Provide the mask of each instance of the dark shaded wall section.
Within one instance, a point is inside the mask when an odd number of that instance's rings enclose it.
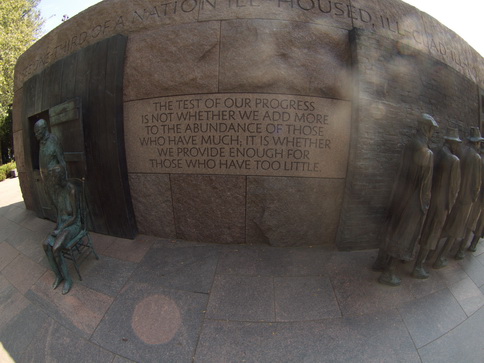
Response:
[[[433,115],[440,127],[430,141],[430,147],[435,150],[442,145],[447,126],[458,127],[461,139],[469,136],[469,126],[479,126],[479,93],[477,85],[443,63],[411,47],[368,31],[353,29],[350,34],[352,53],[354,88],[356,97],[353,102],[351,148],[348,172],[346,182],[342,216],[338,230],[337,245],[340,249],[365,249],[379,246],[393,182],[398,168],[401,151],[416,129],[418,116],[424,112]]]
[[[124,143],[123,120],[123,84],[125,52],[127,41],[126,37],[118,35],[92,45],[58,61],[48,68],[26,81],[23,86],[23,100],[21,114],[23,130],[23,142],[25,146],[25,172],[22,189],[27,208],[34,209],[41,216],[42,211],[38,188],[38,173],[35,169],[36,144],[33,133],[33,124],[38,117],[48,117],[48,111],[55,106],[75,98],[80,101],[85,145],[86,181],[86,194],[91,216],[92,229],[96,232],[133,239],[137,232],[128,184]]]

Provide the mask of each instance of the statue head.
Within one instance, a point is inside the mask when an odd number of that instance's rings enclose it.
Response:
[[[481,142],[484,141],[484,138],[481,137],[480,131],[478,127],[471,127],[470,130],[470,136],[467,138],[473,148],[474,147],[477,151],[478,149],[479,151]]]
[[[459,137],[458,130],[455,128],[449,127],[447,131],[447,135],[445,136],[444,137],[444,142],[448,145],[450,149],[453,154],[458,154],[459,152],[462,141]]]
[[[34,126],[34,133],[38,141],[40,141],[44,139],[47,136],[48,132],[47,122],[43,119],[41,119],[37,121]]]
[[[420,131],[427,137],[430,138],[435,130],[435,129],[439,127],[437,123],[433,117],[428,114],[423,113],[419,119],[418,122]]]

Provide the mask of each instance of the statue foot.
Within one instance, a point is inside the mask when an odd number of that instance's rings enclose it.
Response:
[[[401,283],[401,279],[399,278],[395,275],[387,272],[383,272],[380,276],[378,280],[379,283],[391,286],[399,286]]]
[[[413,271],[412,272],[411,276],[418,279],[425,279],[429,278],[429,273],[422,267],[415,267]]]
[[[472,252],[476,252],[477,248],[477,244],[471,244],[468,249],[468,251]]]
[[[463,260],[465,256],[465,251],[459,249],[455,256],[454,255],[455,260]]]
[[[67,294],[70,290],[72,286],[72,281],[66,280],[64,284],[64,285],[62,293],[63,295]]]
[[[445,258],[438,258],[434,263],[432,267],[435,269],[439,269],[447,266],[448,262],[449,261]]]
[[[64,279],[63,278],[62,276],[57,276],[52,286],[54,290],[55,289],[56,289]]]

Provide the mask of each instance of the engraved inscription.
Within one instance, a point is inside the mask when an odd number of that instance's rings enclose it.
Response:
[[[350,125],[350,104],[346,101],[282,95],[248,94],[212,94],[161,98],[128,102],[126,106],[125,132],[129,172],[148,173],[181,173],[292,176],[336,178],[345,178],[348,157]]]

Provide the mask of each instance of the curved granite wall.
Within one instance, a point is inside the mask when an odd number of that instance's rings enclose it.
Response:
[[[426,14],[401,1],[367,0],[181,0],[163,4],[157,1],[105,0],[67,21],[33,45],[17,62],[14,125],[16,151],[25,201],[29,208],[38,209],[39,199],[36,193],[31,128],[32,120],[75,97],[80,103],[84,130],[87,179],[92,190],[93,218],[94,230],[130,237],[137,231],[155,236],[221,243],[268,243],[272,245],[334,244],[343,249],[376,247],[402,145],[413,131],[417,115],[424,111],[435,116],[444,131],[449,122],[460,127],[462,138],[468,134],[468,127],[482,123],[484,59],[457,35]],[[103,157],[90,157],[99,145],[116,144],[114,148],[99,148]],[[432,147],[441,144],[442,131],[432,138]],[[112,195],[106,203],[97,201],[105,194]],[[61,85],[54,98],[52,83]],[[62,86],[74,78],[72,88]],[[104,121],[111,126],[99,129]]]

